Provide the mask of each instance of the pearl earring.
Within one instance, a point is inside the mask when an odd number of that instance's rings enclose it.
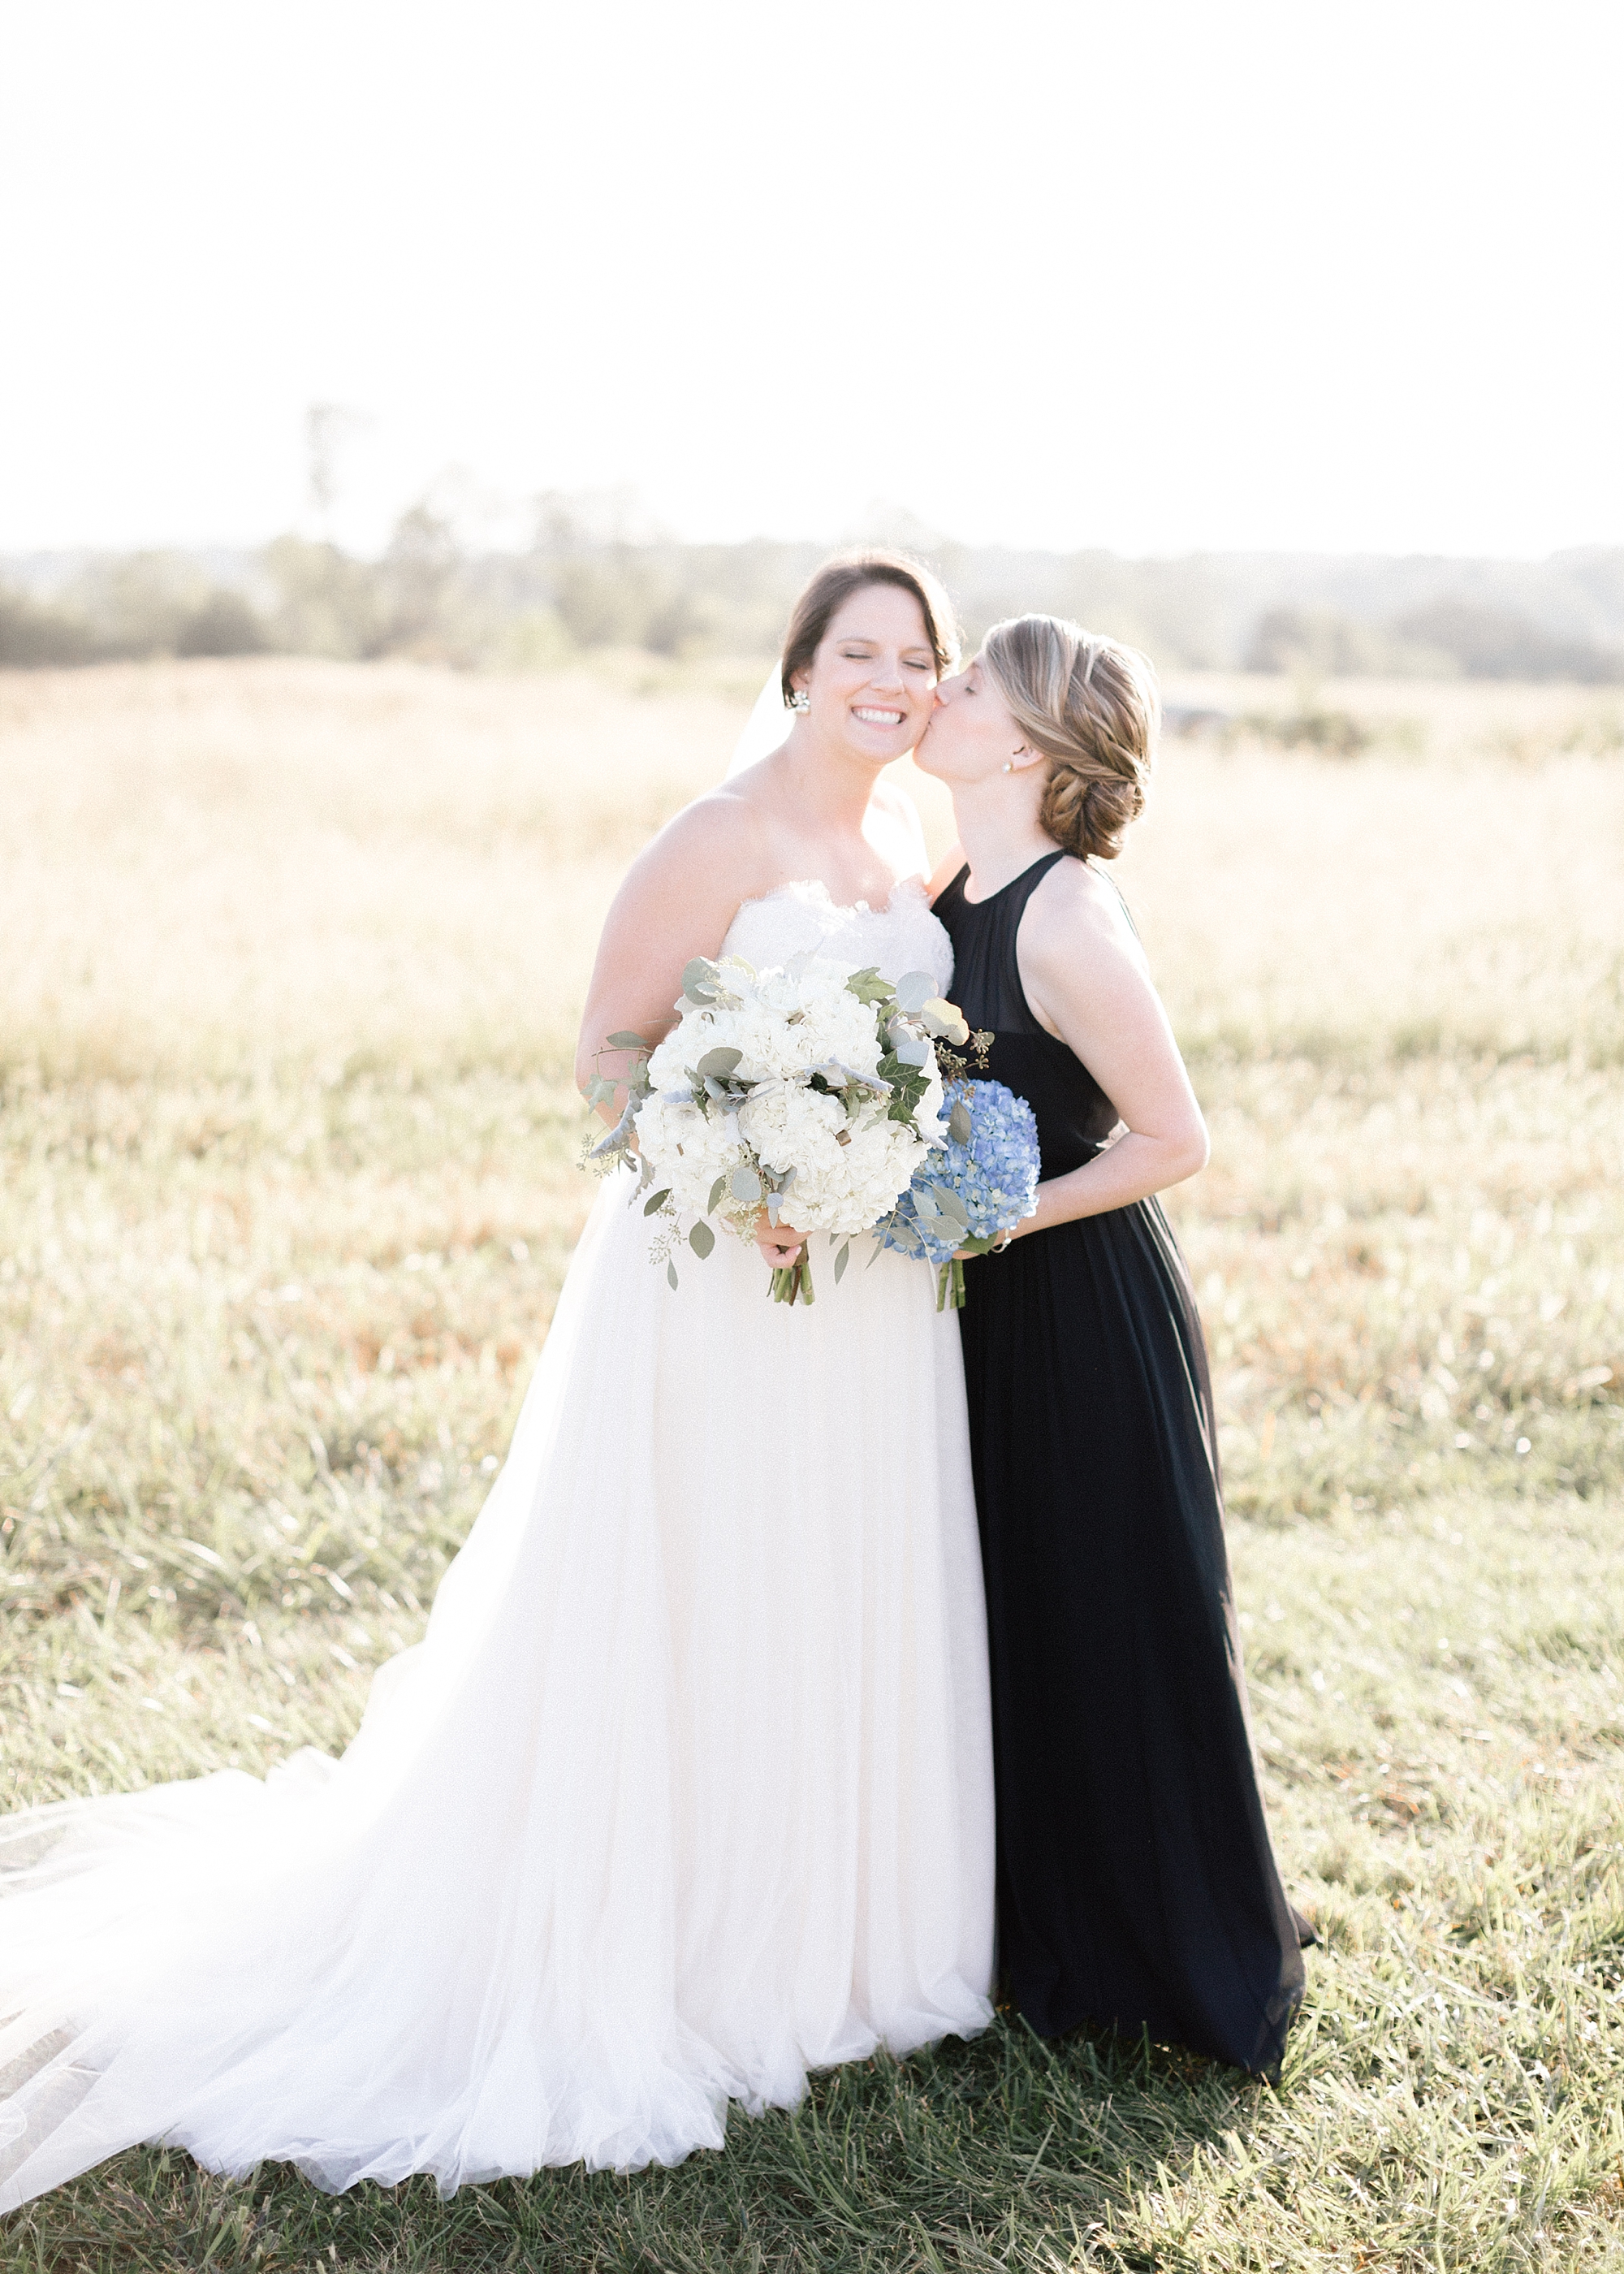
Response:
[[[1001,771],[1005,774],[1009,774],[1014,770],[1012,759],[1004,761]]]

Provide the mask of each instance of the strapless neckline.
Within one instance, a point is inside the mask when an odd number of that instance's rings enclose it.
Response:
[[[893,982],[910,971],[929,971],[940,990],[947,986],[953,965],[948,935],[932,912],[922,880],[906,877],[894,885],[883,906],[838,903],[822,879],[793,880],[742,901],[730,923],[720,952],[738,955],[758,970],[786,963],[796,954],[808,953],[846,964],[851,968],[873,966]]]
[[[929,907],[927,885],[921,877],[898,879],[886,899],[876,909],[865,899],[851,903],[836,903],[826,884],[820,878],[790,880],[759,895],[748,896],[740,903],[740,910],[763,906],[785,897],[811,900],[835,915],[883,915],[892,913],[900,894],[913,896]]]

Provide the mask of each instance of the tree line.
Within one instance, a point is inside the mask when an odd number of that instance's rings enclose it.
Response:
[[[542,500],[531,543],[521,551],[477,550],[462,540],[452,518],[425,501],[402,514],[380,556],[365,559],[330,541],[285,534],[256,553],[223,556],[154,550],[47,564],[0,562],[0,666],[71,666],[114,659],[288,653],[352,659],[402,657],[470,668],[548,668],[596,649],[640,650],[663,657],[771,655],[794,593],[826,546],[768,540],[711,546],[623,532],[570,499]],[[1624,682],[1624,549],[1590,548],[1531,562],[1215,553],[1162,560],[959,545],[921,531],[903,521],[869,534],[903,540],[943,574],[973,639],[998,617],[1034,607],[1068,615],[1145,647],[1165,666],[1250,669],[1307,676],[1454,676]]]

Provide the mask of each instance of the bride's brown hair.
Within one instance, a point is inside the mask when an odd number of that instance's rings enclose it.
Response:
[[[832,556],[814,572],[794,603],[785,640],[781,670],[782,698],[788,706],[793,695],[793,674],[808,669],[835,613],[852,594],[869,585],[888,584],[912,593],[920,605],[939,676],[955,669],[960,648],[953,607],[941,583],[925,565],[901,553],[880,549],[868,549]]]
[[[1066,620],[1034,614],[1002,622],[988,632],[979,659],[1028,743],[1046,759],[1049,770],[1038,817],[1041,827],[1064,850],[1079,858],[1118,856],[1127,828],[1143,809],[1162,712],[1154,668],[1144,654]]]

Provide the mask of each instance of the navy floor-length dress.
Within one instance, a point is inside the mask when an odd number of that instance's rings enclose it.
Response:
[[[1154,1199],[1021,1237],[1004,1253],[966,1263],[962,1336],[990,1633],[997,1811],[997,1901],[1001,1969],[1007,1992],[1033,2028],[1048,2037],[1089,2022],[1186,2046],[1253,2072],[1274,2072],[1304,1984],[1303,1927],[1282,1894],[1258,1789],[1223,1533],[1220,1476],[1207,1357],[1187,1271],[1162,1210]],[[1016,937],[1029,897],[1063,854],[1056,851],[981,903],[966,900],[963,870],[935,906],[955,944],[954,997],[972,1027],[995,1032],[988,1073],[1031,1102],[1048,1179],[1091,1159],[1118,1117],[1085,1066],[1033,1014],[1019,978]]]

